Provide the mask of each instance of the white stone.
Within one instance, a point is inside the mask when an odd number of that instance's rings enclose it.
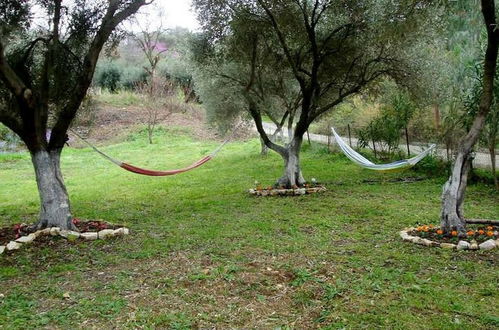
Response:
[[[28,244],[32,242],[36,239],[36,235],[32,234],[28,234],[30,235],[19,237],[21,238],[16,239],[16,242]]]
[[[400,237],[404,240],[407,240],[412,237],[413,236],[411,236],[405,231],[400,231],[399,233]]]
[[[46,228],[42,230],[40,230],[38,231],[40,235],[49,235],[51,233],[51,229],[53,228]]]
[[[436,243],[432,241],[427,239],[422,239],[421,242],[422,245],[427,246],[431,246],[435,244]]]
[[[405,241],[411,242],[415,242],[415,239],[417,239],[417,237],[408,235],[402,239]]]
[[[19,249],[22,245],[19,243],[14,241],[10,241],[7,245],[7,247],[6,245],[7,250],[12,251],[10,250],[15,250]]]
[[[412,236],[411,241],[416,244],[420,244],[420,243],[422,240],[420,237]]]
[[[130,234],[130,230],[128,228],[124,227],[123,230],[123,234],[125,235],[129,235]]]
[[[98,233],[96,232],[87,232],[85,233],[81,233],[80,236],[82,238],[85,240],[94,240],[98,239]]]
[[[255,194],[255,190],[253,189],[249,189],[249,193],[251,194]]]
[[[61,230],[59,234],[60,234],[60,236],[64,237],[70,241],[74,241],[78,239],[80,237],[80,233],[75,231],[65,230]]]
[[[3,254],[4,250],[5,252],[6,247],[4,246],[0,246],[0,255]]]
[[[61,231],[59,227],[53,227],[51,228],[50,229],[50,235],[54,236],[58,236],[60,234],[60,230]]]
[[[124,235],[124,229],[123,227],[121,228],[115,229],[113,232],[114,236],[119,236]]]
[[[457,245],[457,250],[467,250],[471,248],[471,244],[470,243],[466,241],[460,240]]]
[[[98,232],[98,238],[101,239],[106,239],[106,238],[114,236],[114,230],[110,229],[105,229]]]
[[[451,243],[441,243],[440,246],[445,249],[452,249],[456,248],[456,245]]]
[[[496,243],[491,239],[488,240],[484,242],[479,245],[479,248],[483,250],[490,250],[495,248],[496,247]]]

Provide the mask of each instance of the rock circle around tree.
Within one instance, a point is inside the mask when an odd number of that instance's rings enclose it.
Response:
[[[398,233],[404,241],[423,246],[432,247],[439,247],[444,249],[465,250],[488,250],[499,249],[499,234],[497,226],[492,226],[478,227],[474,229],[468,229],[465,238],[459,236],[456,230],[446,234],[443,230],[436,226],[430,225],[421,225],[421,226],[406,228]]]
[[[302,187],[295,186],[291,188],[277,187],[269,187],[271,186],[265,188],[255,181],[255,188],[249,189],[249,194],[251,195],[264,197],[269,196],[299,196],[309,194],[321,193],[327,190],[325,186],[318,184],[314,182],[311,184],[306,184]]]
[[[57,236],[62,237],[71,242],[82,241],[88,241],[102,239],[106,239],[118,236],[125,236],[130,234],[130,230],[124,226],[111,224],[103,221],[83,221],[75,218],[73,223],[79,231],[66,230],[62,230],[58,227],[54,227],[37,230],[33,230],[31,226],[24,224],[17,224],[12,227],[0,228],[0,255],[8,251],[18,250],[24,246],[32,243],[36,240],[42,237],[53,236]]]

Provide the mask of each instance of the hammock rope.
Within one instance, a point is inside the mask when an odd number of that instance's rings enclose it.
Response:
[[[141,175],[150,176],[169,176],[178,174],[186,172],[199,167],[203,165],[215,157],[218,153],[233,137],[237,131],[237,130],[242,124],[242,122],[236,126],[233,131],[226,140],[222,143],[210,154],[204,157],[188,166],[183,168],[163,171],[155,170],[151,170],[135,166],[118,160],[108,155],[99,149],[88,141],[78,133],[71,129],[69,129],[72,133],[80,139],[87,145],[100,155],[107,160],[124,169],[130,172]]]
[[[370,161],[350,147],[337,133],[334,128],[331,128],[338,145],[345,155],[351,160],[358,165],[364,168],[372,170],[381,171],[387,171],[402,170],[410,168],[414,166],[429,154],[431,153],[436,146],[435,144],[430,145],[430,147],[414,157],[386,164],[376,164]]]

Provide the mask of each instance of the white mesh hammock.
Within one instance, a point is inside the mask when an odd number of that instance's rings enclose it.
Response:
[[[358,165],[364,168],[372,170],[381,171],[387,171],[400,170],[407,169],[414,166],[431,152],[435,148],[435,144],[430,145],[430,147],[414,157],[386,164],[375,164],[370,161],[357,152],[346,143],[336,132],[333,127],[331,128],[336,140],[338,145],[345,155],[351,160]]]

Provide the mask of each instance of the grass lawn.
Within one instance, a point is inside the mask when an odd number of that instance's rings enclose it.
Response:
[[[383,181],[367,185],[362,180],[421,175],[412,171],[383,175],[358,168],[341,155],[327,153],[319,145],[307,150],[302,155],[304,174],[324,182],[329,190],[325,194],[296,197],[254,198],[245,192],[257,180],[269,186],[281,173],[282,160],[274,154],[261,158],[258,140],[231,143],[213,160],[197,170],[173,177],[153,178],[128,173],[104,160],[89,149],[64,149],[62,165],[75,216],[84,219],[99,219],[127,225],[132,231],[131,236],[103,241],[72,243],[56,238],[53,245],[35,245],[0,257],[0,328],[174,328],[306,328],[491,329],[499,326],[498,252],[460,252],[422,247],[402,242],[397,235],[402,228],[419,223],[438,223],[443,176],[408,184]],[[169,128],[159,132],[153,145],[147,145],[145,134],[132,134],[126,142],[103,148],[106,152],[135,165],[158,169],[182,167],[212,150],[217,142],[193,140],[187,128]],[[32,166],[27,154],[0,156],[0,226],[36,221],[39,203]],[[465,213],[471,218],[497,218],[499,214],[499,196],[492,186],[479,184],[468,187]]]

